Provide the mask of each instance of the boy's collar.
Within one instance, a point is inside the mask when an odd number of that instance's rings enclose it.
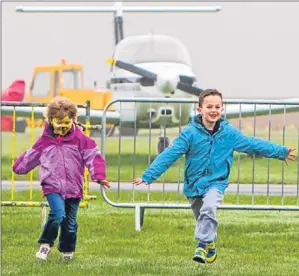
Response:
[[[212,130],[208,130],[204,125],[202,121],[202,117],[199,113],[195,118],[195,122],[199,124],[205,128],[209,133]],[[218,130],[220,126],[220,123],[224,120],[221,118],[217,121],[216,122],[212,131],[212,134],[216,133]]]

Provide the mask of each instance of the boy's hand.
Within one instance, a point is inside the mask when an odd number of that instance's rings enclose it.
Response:
[[[288,162],[289,160],[294,161],[295,159],[295,154],[293,153],[292,152],[296,150],[295,148],[291,148],[288,150],[288,154],[285,160],[286,165],[288,165]]]
[[[109,189],[110,188],[110,184],[108,180],[104,179],[106,180],[97,180],[96,182],[101,185],[102,185],[104,189]]]
[[[142,178],[135,178],[137,179],[133,179],[132,184],[137,185],[144,184],[148,185],[147,181],[146,183]]]

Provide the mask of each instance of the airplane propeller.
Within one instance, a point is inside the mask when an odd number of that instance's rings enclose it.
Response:
[[[107,62],[110,64],[118,67],[146,78],[150,79],[154,81],[159,90],[163,91],[165,93],[173,93],[175,89],[179,89],[187,93],[198,96],[203,90],[203,89],[196,87],[184,82],[180,81],[179,76],[171,74],[171,71],[167,74],[158,74],[154,73],[142,68],[129,63],[118,60],[113,59],[108,57]]]

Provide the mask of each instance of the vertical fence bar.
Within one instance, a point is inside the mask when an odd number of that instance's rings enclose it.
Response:
[[[121,159],[120,155],[121,151],[121,141],[122,143],[121,134],[121,129],[122,125],[120,120],[119,128],[118,145],[118,171],[117,188],[117,201],[120,202],[120,169]],[[122,112],[122,102],[120,102],[120,115]]]
[[[242,153],[238,152],[238,161],[237,178],[237,204],[240,204],[240,162],[241,154]],[[240,102],[239,107],[239,129],[241,132],[242,126],[242,116],[241,112],[242,110],[242,106]]]
[[[12,153],[11,158],[12,166],[14,165],[15,157],[15,148],[16,132],[15,134],[16,128],[16,110],[14,105],[13,110],[13,119],[12,136],[12,142],[11,147],[12,145]],[[11,182],[11,201],[15,200],[14,199],[14,192],[15,184],[14,186],[15,175],[12,169]]]
[[[254,199],[255,187],[254,182],[255,184],[255,154],[253,154],[252,157],[252,205],[254,205]],[[253,137],[257,136],[256,135],[256,104],[254,104],[254,118],[253,125],[254,123],[253,130]]]
[[[181,158],[179,158],[178,163],[178,174],[177,191],[177,201],[180,202],[180,174],[181,162]],[[179,126],[179,135],[180,135],[182,127],[181,123],[182,113],[182,105],[180,102],[179,107],[179,119],[180,117]]]
[[[136,175],[136,143],[137,129],[137,125],[136,108],[137,102],[134,102],[134,107],[135,105],[134,112],[134,133],[133,150],[133,169],[132,173],[133,175],[132,179],[135,179]],[[135,185],[132,185],[132,193],[133,197],[132,200],[134,203],[135,199]]]
[[[269,205],[270,197],[270,158],[268,158],[267,163],[267,200],[267,205]],[[271,123],[272,107],[270,103],[269,108],[269,113],[268,130],[268,141],[271,141],[271,130],[272,126]]]
[[[152,112],[148,113],[150,114],[149,127],[149,140],[148,140],[149,142],[148,147],[149,145],[148,161],[148,165],[150,165],[152,161],[151,158],[152,158],[151,155],[152,136]],[[147,202],[149,202],[150,198],[150,189],[151,185],[146,185],[148,186],[147,189]],[[150,106],[149,110],[152,110],[152,102],[150,102]]]
[[[165,150],[166,144],[166,122],[163,127],[163,151]],[[162,177],[163,177],[162,190],[162,196],[164,202],[165,199],[165,172]],[[166,108],[167,104],[168,103],[164,102],[164,114],[166,114]]]
[[[85,119],[86,125],[86,130],[85,132],[87,136],[90,136],[90,101],[88,100],[87,99],[85,108],[86,114],[86,121]],[[89,181],[89,173],[87,167],[85,167],[84,170],[84,196],[82,197],[86,198],[88,197],[89,189],[88,185]]]
[[[282,137],[283,135],[282,140],[283,140],[282,143],[283,147],[285,144],[285,137],[286,121],[286,105],[284,105],[284,114],[283,119],[284,117],[283,126],[283,130]],[[284,167],[285,169],[284,164],[284,162],[282,162],[282,181],[281,179],[282,183],[282,198],[281,202],[283,206],[284,204]]]
[[[34,116],[34,106],[32,107],[31,118],[31,132],[30,130],[31,136],[31,147],[34,143],[34,131],[35,127]],[[33,197],[33,170],[31,170],[30,173],[30,182],[29,197],[31,201]]]

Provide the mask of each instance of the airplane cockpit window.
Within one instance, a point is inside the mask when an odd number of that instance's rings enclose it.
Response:
[[[188,66],[192,65],[190,56],[187,49],[185,45],[175,38],[161,35],[147,35],[145,36],[129,37],[119,43],[116,48],[114,55],[114,59],[136,64],[136,63],[157,62],[172,62],[184,64]]]
[[[45,97],[49,95],[51,88],[51,73],[49,72],[43,71],[45,72],[37,72],[34,77],[33,81],[31,84],[31,92],[33,97]]]
[[[61,84],[62,88],[67,89],[78,89],[82,88],[82,86],[81,79],[82,81],[81,75],[81,71],[79,70],[63,70],[62,73]]]

